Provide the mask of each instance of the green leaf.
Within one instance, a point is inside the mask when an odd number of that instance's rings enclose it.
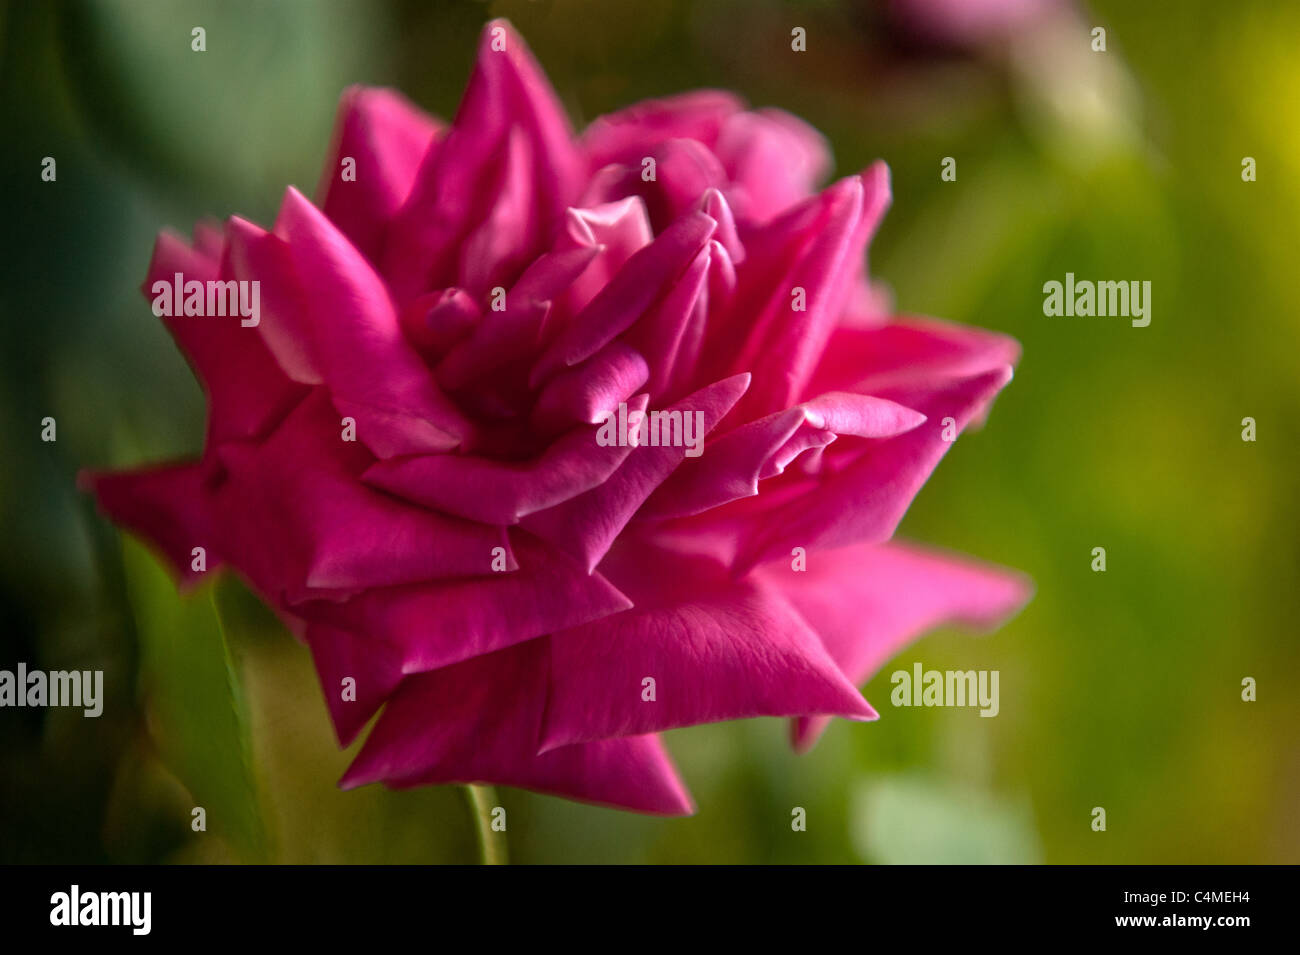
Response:
[[[138,541],[124,536],[124,564],[128,593],[137,627],[140,650],[140,688],[151,735],[163,763],[188,788],[196,806],[205,809],[207,830],[197,836],[219,837],[245,861],[266,861],[270,856],[268,836],[263,823],[253,762],[247,707],[242,695],[237,670],[215,604],[213,582],[206,583],[190,595],[182,596],[160,563]]]
[[[242,678],[264,820],[274,835],[275,862],[293,864],[394,863],[417,864],[469,861],[475,859],[474,830],[467,819],[459,786],[444,786],[392,791],[376,784],[348,791],[339,790],[337,780],[362,746],[360,738],[346,750],[339,749],[310,653],[235,575],[225,574],[216,585],[215,600]]]

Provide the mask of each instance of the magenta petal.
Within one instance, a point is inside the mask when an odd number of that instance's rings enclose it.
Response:
[[[679,280],[664,297],[628,330],[622,339],[646,358],[649,377],[647,393],[655,400],[664,394],[679,368],[677,358],[705,293],[711,258],[711,250],[718,244],[712,240],[696,255]]]
[[[887,173],[880,164],[866,177],[850,177],[837,183],[814,199],[780,217],[747,242],[747,259],[738,269],[740,286],[731,307],[732,323],[753,314],[753,324],[733,367],[753,372],[756,384],[735,414],[738,420],[762,416],[789,406],[800,398],[849,299],[867,243],[889,200]]]
[[[470,336],[450,350],[435,368],[436,378],[451,391],[463,388],[479,378],[512,362],[533,355],[540,344],[541,330],[552,300],[562,293],[588,268],[599,252],[596,247],[583,247],[558,250],[538,257],[505,295],[504,310],[486,309]]]
[[[583,425],[572,428],[548,447],[537,459],[522,463],[506,462],[470,455],[441,454],[380,461],[364,473],[366,483],[425,505],[473,520],[506,525],[517,523],[522,517],[566,501],[602,484],[615,472],[633,449],[629,446],[602,446],[597,439],[599,427]],[[643,395],[629,403],[629,411],[643,411],[647,399]]]
[[[244,326],[240,315],[171,315],[162,319],[188,359],[209,396],[208,442],[262,435],[301,397],[303,390],[287,378],[268,349],[258,326]],[[188,246],[183,239],[170,232],[162,232],[157,239],[143,291],[153,301],[162,293],[171,301],[172,288],[178,274],[182,283],[234,279],[222,271],[222,262]],[[165,283],[166,292],[153,292],[157,282]],[[207,245],[210,250],[217,240],[209,238]]]
[[[589,571],[594,568],[648,497],[685,459],[685,447],[644,445],[635,448],[622,465],[606,481],[583,494],[557,506],[542,510],[524,519],[523,527],[581,562]],[[663,410],[703,414],[703,434],[707,434],[720,421],[742,396],[749,384],[749,375],[739,375],[706,387]]]
[[[300,477],[295,489],[286,488],[287,519],[306,553],[305,589],[314,590],[350,590],[430,580],[481,575],[490,571],[498,547],[508,570],[516,568],[504,527],[467,521],[409,505],[350,480],[341,479],[325,472],[311,472]]]
[[[356,248],[302,195],[291,188],[286,195],[275,230],[288,243],[311,321],[312,350],[340,414],[356,418],[358,438],[380,457],[447,450],[459,444],[470,427],[439,389],[417,353],[402,334],[398,318],[384,284]]]
[[[418,167],[442,128],[440,123],[414,106],[402,94],[390,89],[356,86],[344,90],[339,105],[333,144],[323,171],[317,193],[323,213],[374,263],[382,250],[385,229],[411,189]],[[354,178],[344,179],[343,161],[352,159]]]
[[[907,317],[873,327],[843,327],[836,329],[809,385],[809,392],[836,390],[878,393],[880,389],[918,385],[959,378],[967,378],[1017,363],[1020,353],[1019,343],[1005,335],[934,319]]]
[[[442,354],[468,337],[479,323],[481,316],[480,309],[473,299],[461,289],[452,288],[429,293],[410,302],[403,308],[399,320],[406,337],[425,359]]]
[[[520,237],[540,234],[532,177],[534,166],[529,140],[517,128],[506,135],[497,181],[488,192],[490,198],[480,220],[461,243],[457,282],[476,296],[485,295],[494,287],[514,280],[530,256],[527,246],[519,242]]]
[[[733,200],[740,205],[744,218],[752,223],[762,223],[807,197],[829,171],[830,155],[824,138],[810,126],[791,114],[774,108],[734,114],[727,119],[719,133],[716,152],[726,171]]]
[[[653,235],[644,202],[637,195],[615,201],[567,209],[564,227],[557,239],[556,251],[583,248],[595,250],[591,263],[563,294],[559,301],[566,314],[573,315],[585,308],[634,253],[651,243]]]
[[[886,399],[840,392],[827,394],[735,429],[709,443],[702,456],[684,463],[652,496],[641,513],[644,518],[662,520],[698,514],[731,501],[759,494],[759,481],[780,473],[803,451],[828,444],[840,434],[877,439],[907,432],[923,423],[925,415]]]
[[[213,261],[221,261],[225,250],[226,237],[220,225],[210,220],[202,220],[194,225],[192,232],[194,253]]]
[[[280,537],[280,566],[293,572],[283,579],[288,601],[309,599],[313,590],[356,591],[365,588],[490,573],[495,548],[503,548],[509,570],[514,568],[504,527],[467,521],[414,506],[361,484],[357,476],[374,459],[356,444],[340,440],[328,398],[319,390],[301,404],[256,451],[223,445],[221,456],[234,490],[249,497],[258,496],[274,502],[271,523],[263,525],[263,535]]]
[[[677,281],[713,235],[717,223],[702,212],[695,212],[680,219],[648,245],[634,254],[608,284],[559,336],[538,361],[530,378],[530,384],[538,385],[557,372],[589,357],[626,329],[673,283]]]
[[[550,380],[537,397],[533,417],[538,427],[547,430],[562,429],[577,423],[598,424],[617,411],[619,403],[626,402],[646,383],[650,368],[641,353],[620,340],[616,340],[584,362],[560,373]]]
[[[746,104],[732,93],[714,90],[701,90],[661,99],[644,101],[626,109],[602,116],[593,121],[583,134],[582,142],[593,171],[612,163],[639,163],[648,148],[669,139],[694,139],[709,147],[713,146],[728,118],[742,111]]]
[[[876,715],[827,653],[817,636],[775,589],[749,581],[726,583],[716,580],[688,601],[632,610],[610,619],[558,633],[552,637],[551,687],[542,742],[542,751],[571,743],[652,732],[702,723],[759,716],[830,714],[870,720]],[[683,575],[698,579],[707,572],[700,567],[678,566]],[[647,680],[654,680],[654,701],[647,700]]]
[[[94,494],[101,511],[114,521],[141,536],[160,551],[183,584],[193,584],[202,574],[192,571],[193,547],[204,547],[207,570],[214,570],[221,562],[204,485],[204,466],[198,462],[156,466],[121,472],[82,472],[77,481],[81,488]]]
[[[644,182],[641,163],[627,168],[624,184],[611,183],[619,194],[638,194],[644,199],[650,219],[657,231],[663,229],[694,208],[699,208],[706,193],[727,187],[725,170],[719,160],[706,146],[692,139],[670,139],[655,147],[648,154],[656,163],[654,181]]]
[[[311,385],[321,384],[325,380],[313,350],[309,315],[288,245],[281,238],[237,216],[228,221],[229,261],[234,276],[240,281],[257,282],[260,288],[261,316],[257,330],[283,372],[295,382]]]
[[[439,668],[560,630],[615,614],[632,606],[625,596],[599,574],[588,574],[565,556],[523,534],[511,534],[518,570],[469,579],[373,589],[343,603],[320,602],[298,606],[294,610],[309,620],[320,620],[388,642],[401,653],[403,672],[412,673]]]
[[[893,543],[884,545],[860,545],[808,555],[807,571],[795,572],[787,564],[773,563],[756,571],[756,576],[781,590],[820,636],[824,645],[851,682],[860,686],[909,642],[936,626],[955,624],[978,629],[994,628],[1025,604],[1033,587],[1023,575],[962,557],[926,550],[910,544]],[[824,719],[799,720],[795,737],[802,749],[810,746],[825,724]]]
[[[572,130],[555,94],[521,38],[505,20],[493,20],[484,26],[476,64],[457,115],[445,138],[434,148],[421,166],[414,189],[389,231],[383,269],[401,303],[430,290],[457,284],[461,243],[487,217],[502,179],[498,168],[509,153],[512,131],[524,138],[531,161],[529,187],[526,191],[527,211],[516,206],[509,226],[521,261],[538,254],[579,192],[584,163],[573,139]]]
[[[373,639],[365,638],[322,624],[313,624],[306,628],[305,638],[311,650],[329,712],[340,744],[347,747],[403,679],[399,655],[391,648]],[[344,682],[351,678],[355,698],[344,699]]]
[[[924,415],[897,402],[883,398],[847,392],[828,392],[799,404],[811,426],[831,431],[836,434],[870,438],[884,438],[908,432],[925,421]]]
[[[434,672],[407,679],[391,700],[340,785],[346,789],[381,780],[396,788],[437,783],[481,783],[511,785],[598,804],[663,815],[688,815],[695,809],[657,736],[592,742],[537,755],[537,741],[547,693],[548,641],[540,640]]]
[[[885,390],[883,394],[926,416],[926,424],[898,436],[869,442],[851,463],[823,479],[813,492],[802,495],[767,512],[760,530],[753,534],[739,556],[737,568],[740,572],[766,560],[788,556],[793,546],[825,548],[860,542],[881,542],[890,538],[910,503],[952,443],[944,439],[945,418],[951,417],[958,433],[983,412],[1013,374],[1009,366],[988,373],[930,388]]]
[[[664,389],[666,394],[674,396],[687,392],[710,379],[704,371],[706,363],[702,354],[707,334],[716,315],[728,309],[738,285],[734,262],[725,245],[716,238],[710,241],[706,282],[703,292],[695,298],[694,305],[672,353],[669,377]],[[689,282],[689,275],[683,282]]]
[[[718,222],[717,239],[726,249],[733,263],[743,262],[745,254],[743,245],[739,237],[733,213],[724,195],[716,189],[710,189],[705,192],[700,201],[700,210]]]

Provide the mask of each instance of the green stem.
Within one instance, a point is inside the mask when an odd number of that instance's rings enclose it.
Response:
[[[497,804],[495,792],[491,786],[465,785],[465,791],[475,823],[482,865],[503,865],[508,863],[506,839],[503,832],[495,832],[492,828],[492,810]]]

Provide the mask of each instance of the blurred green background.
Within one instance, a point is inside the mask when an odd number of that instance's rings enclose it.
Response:
[[[445,118],[454,113],[484,19],[508,15],[530,43],[577,124],[643,97],[714,85],[800,114],[828,136],[841,175],[882,157],[892,166],[896,202],[871,250],[873,274],[893,286],[900,311],[933,314],[1010,333],[1026,355],[984,430],[961,439],[904,520],[904,535],[1026,570],[1038,584],[1036,600],[1001,632],[977,639],[942,630],[906,651],[866,688],[883,717],[877,724],[837,723],[810,755],[794,756],[776,719],[696,728],[668,735],[700,813],[667,822],[504,789],[512,859],[529,862],[1300,862],[1300,731],[1296,480],[1300,217],[1300,4],[1203,0],[1046,4],[1043,16],[974,41],[917,36],[870,2],[388,2],[88,0],[0,6],[3,252],[0,338],[0,667],[103,668],[108,702],[98,721],[65,710],[0,710],[0,861],[467,861],[476,858],[472,827],[457,789],[339,792],[333,785],[349,757],[335,748],[308,656],[238,585],[226,580],[183,600],[146,552],[100,520],[73,484],[79,467],[125,465],[198,451],[203,431],[202,394],[139,290],[157,229],[235,213],[269,225],[287,183],[314,191],[341,88],[353,82],[392,85]],[[919,660],[928,667],[1001,670],[1001,713],[889,707],[889,671]],[[1043,317],[1041,285],[1065,274],[1153,282],[1152,323]],[[192,805],[207,808],[208,832],[190,832]],[[790,52],[791,27],[808,30],[808,52]],[[807,832],[791,832],[791,806],[807,808]],[[57,443],[40,441],[42,417],[57,418]],[[1107,573],[1089,570],[1094,546],[1107,547]],[[193,26],[207,29],[207,53],[189,50]],[[1090,50],[1089,30],[1107,28],[1107,52]],[[40,181],[42,157],[57,158],[57,182]],[[957,158],[957,182],[940,181],[942,157]],[[1242,157],[1257,159],[1258,182],[1241,181]],[[1258,702],[1241,702],[1241,680],[1258,680]],[[1244,416],[1258,420],[1258,441],[1240,440]],[[1092,807],[1107,809],[1107,832],[1091,831]]]

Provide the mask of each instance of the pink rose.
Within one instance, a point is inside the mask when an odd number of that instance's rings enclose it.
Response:
[[[457,119],[443,126],[388,89],[347,90],[316,205],[291,187],[272,231],[233,217],[222,228],[199,226],[192,241],[160,235],[144,290],[190,360],[211,401],[202,459],[86,478],[107,515],[154,543],[188,582],[194,547],[243,576],[311,648],[340,742],[347,743],[384,708],[342,785],[497,782],[645,812],[686,814],[693,806],[657,734],[673,727],[762,715],[793,716],[795,743],[809,746],[832,715],[867,721],[877,715],[855,688],[908,641],[941,622],[993,626],[1027,599],[1021,576],[889,541],[909,503],[960,429],[984,415],[1019,353],[1014,340],[933,320],[888,318],[865,273],[865,248],[890,199],[883,164],[814,191],[829,162],[821,137],[797,119],[775,110],[751,111],[730,94],[700,91],[604,116],[577,138],[522,40],[501,20],[489,24]],[[208,282],[234,282],[248,308],[213,316]],[[203,300],[183,314],[194,281]],[[339,689],[355,679],[355,702]]]

